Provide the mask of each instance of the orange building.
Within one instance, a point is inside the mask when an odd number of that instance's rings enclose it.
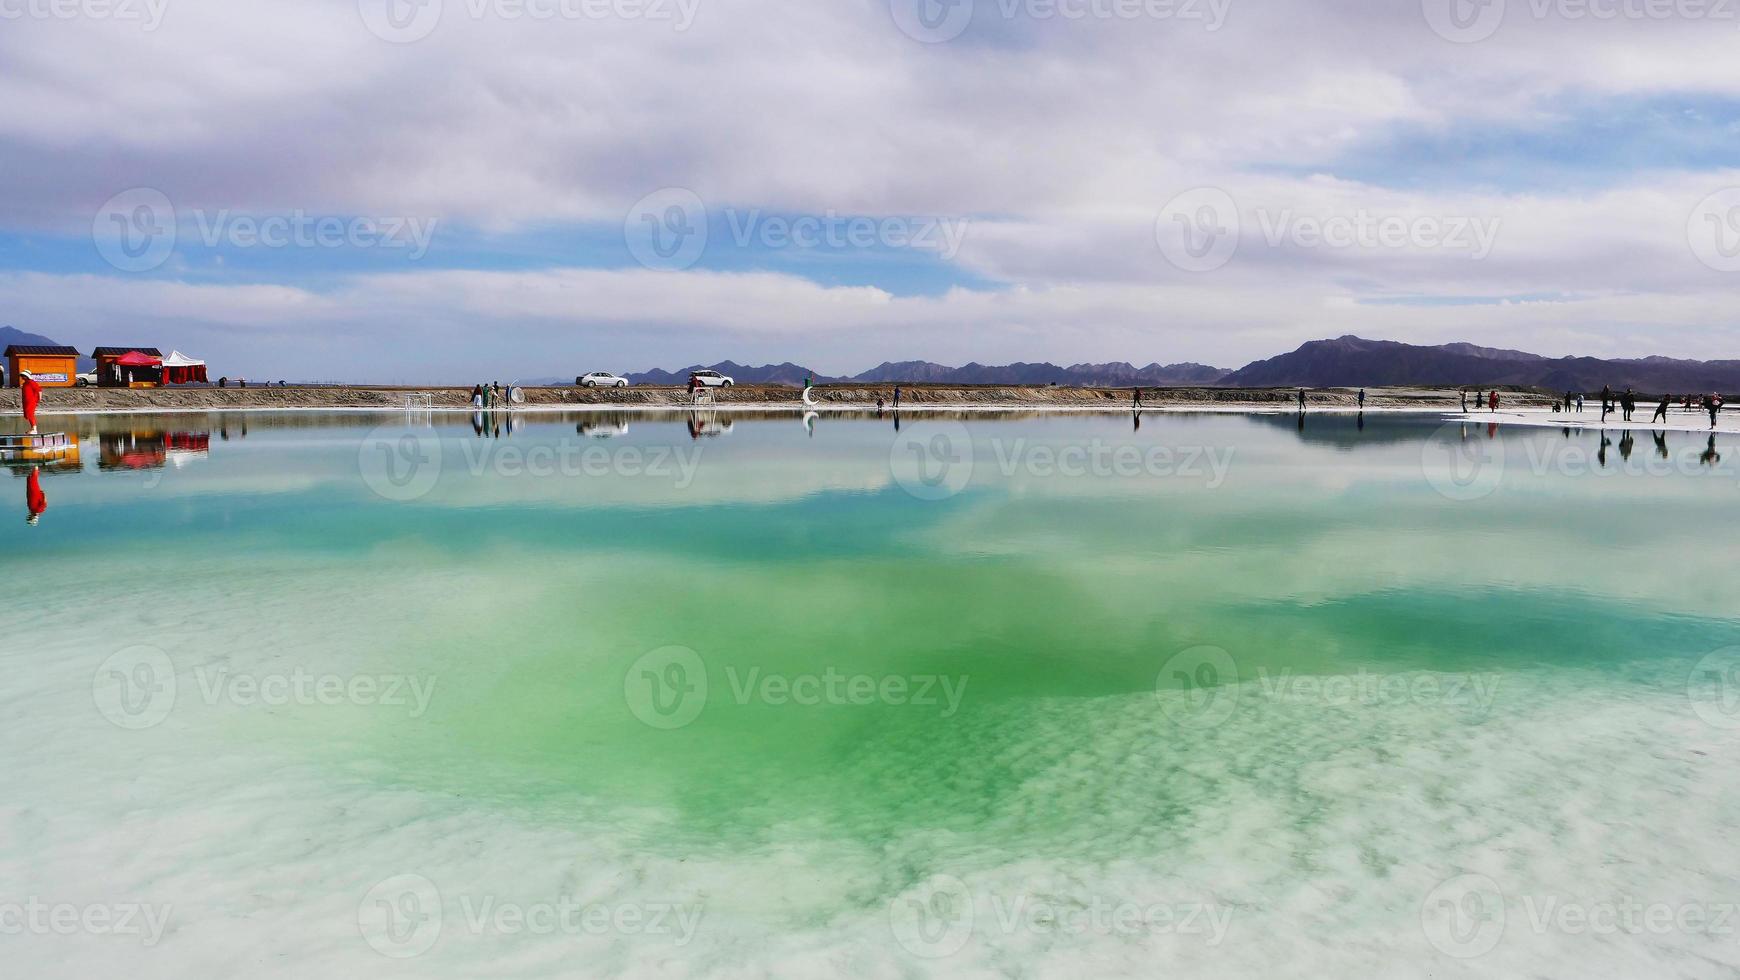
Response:
[[[21,383],[21,371],[29,371],[43,387],[71,387],[77,383],[76,366],[78,352],[73,347],[64,346],[11,345],[5,349],[6,368],[5,385],[16,389]]]

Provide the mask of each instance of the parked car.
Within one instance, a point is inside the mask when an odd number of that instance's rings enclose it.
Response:
[[[75,380],[75,385],[81,387],[90,386],[94,386],[98,384],[98,375],[94,372],[77,373]]]
[[[706,387],[728,387],[734,384],[733,379],[723,375],[716,371],[703,369],[692,372],[690,378],[690,384]]]
[[[577,378],[577,384],[581,387],[602,387],[623,388],[628,386],[629,382],[624,378],[605,372],[593,372]]]

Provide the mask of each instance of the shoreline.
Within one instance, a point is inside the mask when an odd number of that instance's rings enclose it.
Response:
[[[161,388],[153,389],[57,388],[44,390],[40,411],[44,415],[70,415],[234,411],[293,411],[472,412],[469,387],[354,386],[250,387],[246,388]],[[622,389],[586,389],[571,387],[524,388],[525,402],[506,408],[514,412],[722,410],[765,412],[874,412],[879,396],[892,411],[892,385],[816,385],[807,401],[799,388],[775,385],[742,385],[713,390],[713,401],[698,405],[682,386],[644,386]],[[1015,411],[1134,412],[1131,388],[978,385],[902,385],[901,411]],[[1143,389],[1141,411],[1296,412],[1297,388],[1226,388],[1181,386]],[[1457,389],[1402,387],[1368,387],[1365,411],[1460,412],[1461,405]],[[1308,413],[1359,411],[1356,388],[1308,389]],[[1548,407],[1552,396],[1532,391],[1500,391],[1506,407]],[[0,417],[20,415],[20,393],[15,389],[0,390]]]

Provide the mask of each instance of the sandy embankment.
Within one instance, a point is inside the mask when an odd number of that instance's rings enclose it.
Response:
[[[42,409],[46,413],[244,410],[405,409],[408,399],[420,405],[425,394],[436,409],[461,410],[469,406],[469,387],[303,386],[249,388],[170,388],[143,390],[90,388],[46,389]],[[1133,402],[1129,388],[901,385],[902,407],[985,409],[1045,409],[1087,411],[1129,411]],[[691,395],[684,387],[637,386],[624,389],[585,389],[570,387],[526,388],[526,407],[537,409],[662,409],[694,407]],[[1296,403],[1297,388],[1249,389],[1174,387],[1143,389],[1143,406],[1152,409],[1250,409],[1291,410]],[[1367,388],[1366,408],[1376,410],[1452,411],[1460,407],[1459,394],[1451,389]],[[742,409],[797,410],[805,407],[799,389],[783,386],[741,385],[713,391],[715,405]],[[878,397],[891,401],[893,385],[822,385],[811,391],[817,410],[873,408]],[[1357,389],[1320,389],[1308,393],[1312,409],[1355,409]],[[1552,397],[1534,391],[1500,391],[1504,408],[1548,408]],[[16,414],[20,407],[20,392],[8,388],[0,392],[0,413]]]

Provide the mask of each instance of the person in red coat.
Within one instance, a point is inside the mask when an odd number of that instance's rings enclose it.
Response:
[[[27,524],[34,526],[38,523],[39,517],[47,508],[46,499],[40,485],[40,468],[33,468],[27,478],[27,507],[28,511]]]
[[[37,435],[37,410],[41,395],[41,386],[29,372],[21,372],[22,401],[24,418],[29,426],[29,434]]]

